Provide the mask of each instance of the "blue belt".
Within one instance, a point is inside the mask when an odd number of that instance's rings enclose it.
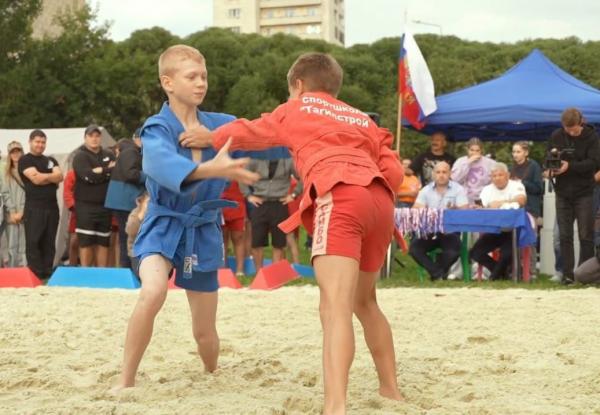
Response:
[[[195,232],[195,228],[212,223],[216,223],[220,218],[221,208],[228,207],[236,207],[237,203],[232,201],[221,199],[208,200],[197,203],[185,212],[178,212],[158,204],[150,202],[148,206],[147,214],[157,217],[169,217],[177,219],[185,229],[185,238],[183,278],[189,279],[192,278],[193,265],[193,255]]]

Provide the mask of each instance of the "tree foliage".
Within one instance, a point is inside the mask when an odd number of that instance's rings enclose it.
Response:
[[[41,12],[41,0],[0,0],[0,71],[6,70],[17,62],[19,57],[19,53],[26,48],[26,44],[29,40],[31,34],[33,19]]]
[[[255,117],[285,101],[288,95],[286,76],[289,67],[299,54],[309,51],[328,52],[337,58],[345,70],[344,84],[339,97],[362,110],[381,113],[381,124],[395,132],[397,121],[397,63],[399,38],[384,38],[372,44],[342,48],[322,41],[304,40],[281,34],[266,38],[258,35],[240,35],[227,30],[212,28],[181,38],[159,27],[135,31],[125,41],[115,42],[108,37],[108,26],[96,24],[94,15],[88,7],[77,14],[63,19],[64,30],[58,38],[30,39],[31,18],[39,11],[39,0],[0,1],[0,56],[4,57],[0,65],[0,128],[19,128],[81,126],[93,121],[102,124],[116,137],[128,135],[150,115],[159,109],[165,97],[159,86],[156,64],[159,54],[170,45],[184,43],[198,48],[206,57],[209,74],[209,93],[202,107],[207,110],[228,112],[240,117]],[[595,87],[600,88],[600,42],[583,42],[574,37],[563,39],[532,39],[513,44],[465,41],[453,36],[417,35],[417,40],[434,78],[437,94],[443,94],[497,77],[537,47],[560,67]],[[402,155],[412,156],[427,146],[428,141],[416,132],[403,130]],[[487,149],[503,160],[510,159],[510,146],[495,143]],[[465,152],[459,144],[455,151],[459,156]]]

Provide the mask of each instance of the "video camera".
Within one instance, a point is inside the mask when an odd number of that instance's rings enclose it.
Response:
[[[544,163],[544,168],[551,171],[555,170],[559,170],[561,167],[562,161],[569,161],[573,158],[574,154],[574,148],[563,148],[565,149],[552,148],[547,154]]]

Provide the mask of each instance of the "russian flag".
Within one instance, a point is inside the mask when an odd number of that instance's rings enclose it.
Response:
[[[423,121],[425,117],[434,112],[437,108],[433,80],[422,54],[413,36],[407,30],[401,38],[401,43],[398,72],[398,92],[400,96],[402,104],[402,118],[406,119],[413,126],[418,129],[422,129],[426,125]]]

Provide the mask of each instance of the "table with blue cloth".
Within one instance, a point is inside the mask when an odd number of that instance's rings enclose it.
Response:
[[[535,244],[538,238],[524,209],[447,209],[444,212],[444,232],[469,232],[500,233],[501,231],[512,230],[512,278],[514,282],[519,279],[519,248],[524,248]]]
[[[482,209],[450,210],[448,209],[444,211],[443,224],[445,232],[469,232],[500,233],[501,231],[512,230],[512,275],[513,281],[518,281],[519,263],[519,248],[524,248],[536,244],[537,237],[525,209]]]
[[[470,232],[499,233],[503,230],[513,229],[517,231],[518,241],[518,246],[523,247],[535,245],[537,240],[536,234],[532,226],[528,216],[524,209],[471,209],[455,210],[445,209],[443,219],[444,232]]]
[[[457,232],[468,232],[499,233],[503,231],[511,230],[513,235],[512,249],[513,255],[513,260],[512,273],[514,281],[518,280],[519,248],[525,248],[536,244],[537,237],[528,215],[524,209],[443,209],[442,225],[444,233]],[[410,209],[411,213],[417,211],[419,209]]]

